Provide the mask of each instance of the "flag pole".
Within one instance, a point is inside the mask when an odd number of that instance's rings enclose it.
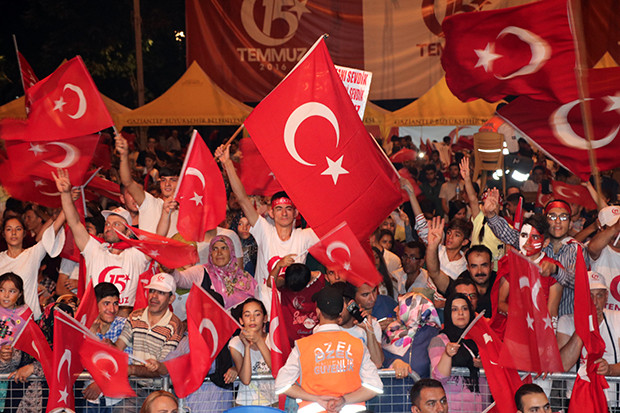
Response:
[[[596,190],[599,196],[596,201],[599,210],[603,208],[602,197],[601,180],[595,153],[592,146],[593,130],[590,106],[589,102],[587,98],[589,94],[586,89],[586,79],[584,79],[584,73],[587,69],[584,59],[587,57],[585,47],[583,25],[580,0],[571,0],[569,3],[569,13],[572,26],[575,34],[573,38],[575,46],[576,62],[575,70],[580,106],[586,137],[586,144],[588,152],[592,175],[594,176]]]
[[[19,58],[19,54],[17,42],[15,34],[12,35],[13,39],[14,45],[20,73],[20,77],[21,81],[24,91],[25,92],[27,88],[26,87],[24,80],[23,72],[21,64],[21,59]]]
[[[232,136],[226,141],[225,146],[228,146],[239,134],[243,129],[244,128],[244,124],[241,124]]]

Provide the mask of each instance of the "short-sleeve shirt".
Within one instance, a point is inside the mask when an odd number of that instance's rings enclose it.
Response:
[[[143,308],[132,312],[128,317],[121,334],[118,339],[122,341],[125,345],[133,347],[133,356],[145,360],[150,359],[163,360],[171,351],[175,349],[182,338],[184,331],[181,322],[178,317],[168,309],[164,315],[154,326],[150,326],[148,320],[148,308]]]
[[[138,281],[139,276],[146,270],[150,258],[135,248],[130,248],[122,250],[120,254],[113,254],[100,243],[91,237],[82,252],[86,262],[87,280],[92,279],[94,287],[102,282],[109,282],[115,285],[118,289],[120,293],[120,298],[119,305],[124,306],[133,306],[137,289]]]
[[[603,276],[609,289],[608,300],[606,307],[608,309],[617,311],[620,310],[620,254],[607,245],[603,249],[598,259],[591,261],[592,270]]]
[[[277,395],[275,397],[274,382],[270,380],[250,381],[249,385],[240,384],[236,402],[240,405],[270,405],[277,402]],[[252,375],[259,374],[269,373],[270,370],[260,351],[250,348],[250,352],[252,364]],[[234,336],[229,343],[229,348],[238,351],[243,357],[245,354],[245,346],[238,336]],[[268,334],[265,341],[269,350],[271,341]]]
[[[145,198],[142,203],[138,208],[139,210],[139,229],[148,231],[156,234],[158,224],[163,210],[164,201],[160,198],[156,198],[148,192],[144,192]],[[178,210],[174,210],[170,217],[170,226],[166,237],[171,237],[177,233]]]

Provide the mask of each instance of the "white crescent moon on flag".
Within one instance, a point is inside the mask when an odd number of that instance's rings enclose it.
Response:
[[[197,169],[192,167],[188,167],[186,170],[185,175],[192,175],[198,177],[202,184],[202,189],[204,189],[206,184],[204,176],[201,171]]]
[[[92,357],[92,361],[94,365],[98,367],[97,364],[100,360],[108,360],[112,362],[115,370],[110,374],[114,374],[118,372],[119,370],[117,361],[110,355],[108,353],[102,352],[98,352]]]
[[[68,114],[66,115],[73,119],[78,119],[82,117],[85,113],[87,108],[87,102],[84,94],[81,88],[73,84],[68,83],[64,86],[63,90],[64,92],[67,88],[77,94],[79,101],[77,110],[74,115]]]
[[[580,102],[576,100],[560,106],[560,107],[550,115],[549,123],[555,135],[564,145],[578,149],[587,150],[587,145],[586,140],[575,133],[567,119],[568,115],[572,108]],[[614,140],[620,130],[620,125],[617,125],[615,129],[611,131],[608,135],[601,139],[596,140],[592,140],[592,148],[597,149],[606,146]],[[592,100],[592,98],[586,98],[586,100]]]
[[[342,249],[346,251],[350,259],[351,257],[351,253],[349,248],[348,245],[340,241],[335,241],[328,245],[327,249],[326,250],[326,254],[331,261],[335,262],[332,256],[332,252],[336,249]]]
[[[574,198],[579,195],[575,193],[574,193],[572,189],[569,191],[573,192],[569,195],[568,195],[563,191],[567,188],[557,185],[554,189],[553,187],[553,191],[558,193],[561,196],[567,198]]]
[[[61,195],[60,192],[52,193],[43,191],[39,191],[42,195],[51,196],[59,196]]]
[[[39,350],[38,347],[37,347],[35,342],[33,340],[32,345],[32,346],[35,352],[37,353],[39,359],[40,357],[41,359],[41,355]]]
[[[210,331],[214,343],[212,351],[211,357],[214,357],[218,346],[218,334],[216,329],[213,323],[209,319],[203,318],[200,325],[199,326],[199,333],[202,334],[203,329],[206,328]]]
[[[533,304],[537,311],[541,311],[540,310],[537,303],[537,298],[541,288],[541,285],[539,281],[537,281],[534,285],[531,290],[532,300]]]
[[[60,162],[54,162],[46,160],[45,163],[55,168],[67,168],[75,163],[76,156],[79,152],[75,146],[62,142],[50,142],[45,145],[55,145],[65,150],[66,154],[64,159]]]
[[[279,324],[279,317],[275,317],[271,322],[270,327],[270,334],[272,349],[277,352],[281,354],[283,354],[281,350],[276,344],[274,339],[276,330],[278,328]]]
[[[284,142],[287,150],[293,159],[305,166],[316,166],[304,160],[298,153],[295,144],[295,138],[296,132],[301,123],[310,117],[315,116],[323,117],[331,123],[336,133],[336,147],[338,146],[339,140],[339,127],[337,119],[332,110],[324,104],[317,102],[308,102],[296,108],[291,114],[287,120],[284,130]]]
[[[60,374],[64,363],[67,363],[67,375],[69,375],[71,362],[71,352],[69,349],[65,349],[65,350],[58,364],[57,377],[60,382]]]
[[[509,26],[505,28],[498,34],[497,39],[503,37],[508,34],[512,34],[516,36],[521,40],[529,45],[532,56],[529,63],[518,70],[507,76],[501,76],[495,75],[496,79],[505,80],[520,76],[531,74],[539,70],[542,65],[548,60],[551,54],[551,48],[547,42],[537,35],[525,29],[513,26]]]

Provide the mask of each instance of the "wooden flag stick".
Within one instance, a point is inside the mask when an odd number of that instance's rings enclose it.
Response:
[[[587,70],[585,62],[586,56],[585,43],[580,0],[570,0],[569,14],[575,35],[573,37],[575,45],[576,63],[575,72],[578,90],[581,112],[586,136],[587,146],[592,174],[594,176],[596,192],[600,195],[595,200],[599,210],[605,206],[602,201],[601,180],[595,153],[592,146],[593,132],[590,105],[587,99],[589,94],[586,88],[586,79],[584,79],[584,74]]]
[[[227,146],[240,134],[244,127],[244,124],[241,124],[239,127],[231,137],[226,141],[225,146]]]

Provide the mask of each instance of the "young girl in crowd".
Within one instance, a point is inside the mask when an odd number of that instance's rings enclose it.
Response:
[[[241,382],[236,401],[237,405],[274,405],[279,401],[275,395],[274,382],[270,380],[263,380],[251,383],[251,375],[269,373],[271,368],[271,358],[269,340],[269,335],[266,329],[266,308],[262,302],[254,298],[249,298],[242,304],[239,321],[242,326],[240,335],[231,339],[229,345],[232,358]]]

